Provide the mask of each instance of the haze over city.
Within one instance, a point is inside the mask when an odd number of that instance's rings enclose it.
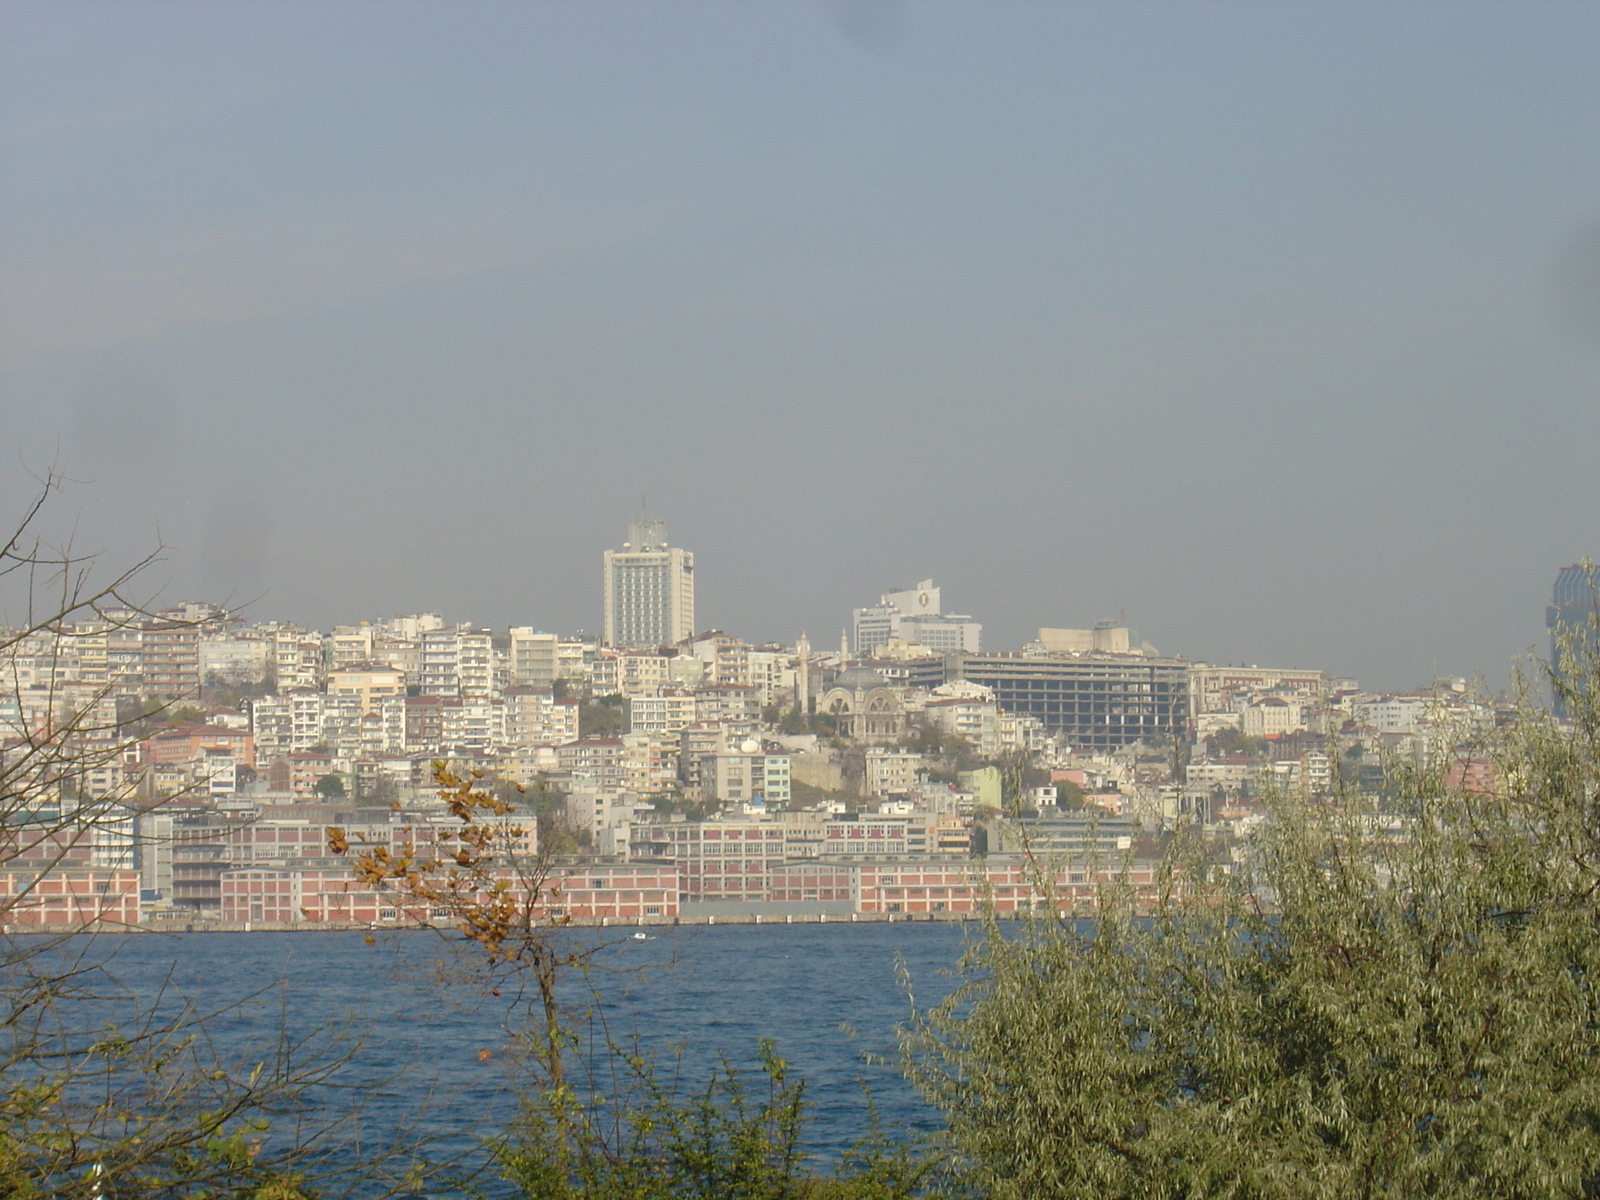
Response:
[[[421,610],[495,627],[600,628],[599,561],[645,504],[696,557],[698,623],[757,641],[835,643],[852,609],[931,577],[995,650],[1020,646],[1039,628],[1124,620],[1167,655],[1324,668],[1381,690],[1480,671],[1498,684],[1512,656],[1539,643],[1555,570],[1600,550],[1594,447],[1600,443],[1600,12],[1590,5],[452,4],[10,4],[0,14],[0,423],[8,433],[0,502],[15,510],[51,462],[76,479],[61,520],[120,562],[165,541],[164,596],[212,599],[314,627]]]

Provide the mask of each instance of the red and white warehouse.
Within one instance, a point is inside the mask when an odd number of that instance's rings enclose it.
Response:
[[[0,870],[0,922],[10,929],[45,928],[137,927],[141,918],[139,873],[132,870],[57,867],[42,874],[25,870]]]
[[[981,910],[987,897],[992,899],[996,912],[1009,913],[1026,910],[1040,899],[1021,858],[944,862],[929,858],[851,862],[816,860],[775,864],[769,871],[771,900],[778,903],[851,901],[855,912],[863,914],[972,914]],[[1149,888],[1156,882],[1157,864],[1147,860],[1094,869],[1080,864],[1061,866],[1053,883],[1058,901],[1089,902],[1100,883],[1119,881],[1138,888]]]
[[[348,861],[329,857],[288,869],[246,864],[221,872],[221,920],[232,922],[299,924],[378,924],[415,922],[448,915],[442,911],[430,912],[392,890],[377,891],[352,878]],[[584,866],[560,866],[553,870],[545,885],[550,891],[540,915],[580,919],[671,920],[679,915],[678,869],[671,864],[610,863]]]

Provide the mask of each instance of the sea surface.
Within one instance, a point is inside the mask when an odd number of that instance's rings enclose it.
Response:
[[[481,1140],[502,1129],[515,1110],[516,1085],[525,1078],[512,1032],[527,1025],[513,983],[502,981],[492,995],[475,947],[417,931],[380,934],[373,945],[358,933],[216,933],[132,936],[98,946],[124,999],[110,1003],[109,1019],[129,1016],[140,1006],[189,1003],[207,1014],[208,1051],[226,1060],[252,1062],[268,1057],[281,1037],[301,1044],[304,1055],[336,1042],[355,1052],[321,1096],[329,1114],[358,1103],[364,1141],[404,1128],[433,1139],[437,1152],[475,1156]],[[700,1082],[717,1061],[757,1072],[756,1040],[768,1038],[806,1083],[806,1148],[824,1165],[862,1134],[866,1124],[867,1092],[885,1130],[906,1135],[937,1128],[938,1119],[897,1073],[894,1029],[908,1014],[908,980],[919,1006],[934,1003],[948,992],[964,935],[961,925],[945,923],[658,927],[643,941],[610,930],[587,975],[570,975],[564,996],[570,1010],[591,1013],[590,1029],[656,1056],[664,1074]]]

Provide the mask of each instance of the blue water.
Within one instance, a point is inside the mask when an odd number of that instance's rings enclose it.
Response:
[[[163,994],[169,1005],[181,996],[202,1011],[217,1011],[206,1027],[220,1058],[252,1061],[267,1055],[280,1034],[306,1042],[307,1053],[343,1029],[361,1045],[336,1077],[342,1085],[319,1093],[329,1115],[360,1100],[363,1138],[380,1140],[403,1127],[435,1139],[436,1152],[474,1154],[480,1138],[495,1133],[515,1109],[514,1091],[522,1072],[509,1031],[524,1025],[508,988],[496,998],[474,974],[475,948],[447,944],[429,932],[387,933],[369,947],[360,933],[240,933],[129,937],[118,944],[107,968],[127,994],[126,1012]],[[937,1128],[937,1118],[904,1082],[895,1067],[894,1029],[907,1015],[907,996],[897,980],[897,956],[905,965],[920,1005],[936,1002],[955,982],[946,974],[961,953],[962,929],[945,923],[702,927],[661,930],[649,940],[613,943],[596,957],[596,969],[567,988],[568,1004],[593,1009],[613,1037],[654,1051],[693,1081],[723,1054],[737,1066],[756,1068],[755,1040],[768,1037],[806,1083],[808,1149],[824,1162],[863,1132],[865,1080],[885,1129],[912,1132]]]

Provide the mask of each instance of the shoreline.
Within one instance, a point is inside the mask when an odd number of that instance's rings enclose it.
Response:
[[[693,914],[674,917],[574,918],[559,928],[653,929],[745,925],[775,926],[818,925],[969,923],[983,920],[980,913],[833,913],[779,914],[754,912],[745,914]],[[226,921],[203,918],[169,919],[128,926],[105,923],[98,925],[43,925],[11,926],[2,931],[7,935],[41,934],[50,935],[89,933],[274,933],[281,932],[314,933],[436,931],[435,927],[403,923]],[[1010,920],[1012,914],[996,914]]]

